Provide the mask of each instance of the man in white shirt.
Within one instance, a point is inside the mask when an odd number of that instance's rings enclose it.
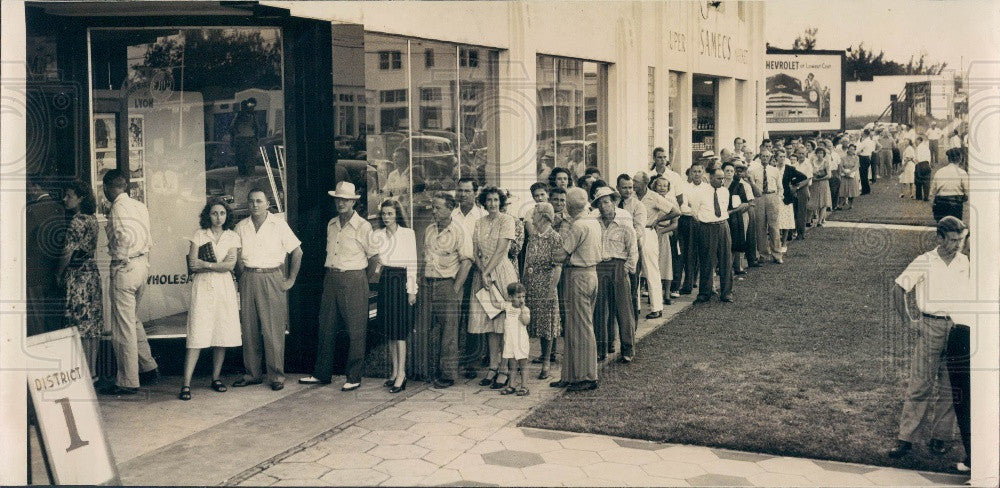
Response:
[[[930,128],[925,133],[926,137],[929,142],[930,155],[931,157],[930,161],[933,166],[937,166],[939,159],[939,149],[940,141],[944,133],[942,130],[937,128],[936,123],[932,122]]]
[[[728,189],[723,186],[724,174],[723,169],[718,169],[711,175],[711,183],[697,190],[690,195],[692,211],[697,224],[697,237],[700,268],[700,276],[699,291],[695,303],[707,302],[713,294],[713,283],[714,273],[718,272],[720,279],[720,301],[731,303],[734,299],[732,289],[733,276],[730,229],[728,223],[728,207],[730,196]]]
[[[115,385],[102,389],[100,393],[111,395],[136,394],[141,382],[156,380],[158,368],[157,363],[151,354],[143,324],[138,320],[137,305],[145,287],[149,270],[149,254],[151,247],[151,227],[147,208],[143,203],[132,199],[127,192],[128,182],[124,173],[116,168],[106,172],[103,178],[103,191],[111,206],[106,227],[110,259],[110,277],[111,331],[118,372]]]
[[[479,362],[488,351],[482,334],[468,334],[469,305],[471,297],[472,279],[467,279],[464,283],[462,298],[461,315],[459,321],[459,350],[463,351],[462,358],[463,363],[459,366],[464,367],[464,376],[469,379],[476,378]],[[476,222],[488,213],[476,203],[479,187],[478,181],[473,178],[464,177],[458,181],[455,194],[459,206],[452,211],[452,220],[462,227],[465,237],[471,244]],[[473,268],[469,270],[470,276],[475,270],[475,264],[471,264]]]
[[[873,176],[871,172],[872,168],[872,160],[873,154],[876,150],[877,146],[877,142],[873,139],[869,130],[865,129],[861,140],[858,146],[858,150],[861,185],[861,195],[865,195],[870,193],[870,182]]]
[[[679,295],[689,295],[695,287],[699,270],[698,260],[699,258],[696,235],[697,231],[697,225],[690,201],[693,194],[705,189],[709,185],[704,182],[705,167],[694,163],[688,170],[688,181],[684,187],[685,201],[680,205],[681,215],[678,222],[678,238],[680,242],[680,263],[674,263],[675,274],[671,289],[672,293],[679,288]],[[683,269],[683,282],[677,274],[678,265]]]
[[[645,316],[648,320],[662,317],[663,306],[671,303],[669,282],[672,282],[673,268],[661,271],[661,260],[667,260],[672,265],[676,241],[675,237],[661,237],[669,240],[671,257],[660,256],[660,236],[657,231],[658,226],[662,223],[679,216],[680,211],[675,199],[668,198],[648,189],[649,178],[644,172],[639,172],[634,176],[635,195],[642,203],[646,211],[646,219],[641,230],[643,244],[640,248],[642,271],[646,279],[649,292],[650,312]],[[671,271],[669,276],[663,276],[660,272]]]
[[[969,198],[968,173],[960,167],[961,157],[961,148],[950,148],[946,153],[950,164],[943,167],[934,174],[930,188],[930,193],[933,198],[932,209],[935,220],[939,220],[945,216],[950,215],[962,220],[963,216],[963,205]]]
[[[241,320],[245,374],[242,378],[233,383],[233,387],[244,387],[263,383],[262,360],[266,365],[266,375],[272,390],[281,390],[284,384],[284,355],[285,335],[288,325],[287,291],[294,285],[302,259],[301,243],[285,221],[268,212],[269,204],[265,191],[253,188],[248,194],[249,217],[238,223],[234,230],[240,236],[242,245],[238,266]],[[287,277],[282,271],[289,253],[292,257]]]
[[[926,201],[929,199],[931,173],[931,162],[932,155],[929,142],[922,136],[917,136],[917,144],[915,152],[917,161],[914,171],[914,181],[916,192],[916,199]]]
[[[337,337],[340,332],[346,332],[349,338],[349,345],[346,369],[346,381],[340,390],[352,391],[360,386],[365,353],[368,312],[368,270],[378,262],[378,244],[373,237],[374,232],[371,224],[354,210],[354,205],[360,197],[351,182],[341,181],[336,186],[336,190],[328,192],[334,199],[338,215],[330,220],[327,227],[327,252],[325,264],[326,269],[318,321],[317,354],[313,375],[299,380],[303,384],[331,383]]]
[[[956,422],[953,404],[946,396],[953,390],[941,359],[952,324],[950,313],[953,304],[968,300],[969,286],[961,286],[970,280],[970,266],[968,257],[959,252],[966,236],[966,228],[960,220],[949,216],[940,220],[937,225],[937,247],[917,257],[896,279],[893,295],[896,310],[903,323],[915,328],[920,332],[912,355],[909,378],[896,444],[888,453],[889,458],[900,458],[911,450],[917,431],[930,410],[931,436],[928,448],[937,455],[946,453],[951,447],[952,435]],[[914,291],[917,310],[909,310],[907,295]]]
[[[758,224],[757,231],[757,240],[758,252],[763,260],[772,259],[774,263],[781,264],[783,259],[780,230],[778,220],[780,209],[783,204],[778,197],[778,192],[781,188],[781,182],[778,169],[771,164],[772,155],[770,151],[761,153],[760,163],[748,168],[751,183],[755,193],[759,193],[756,203]]]

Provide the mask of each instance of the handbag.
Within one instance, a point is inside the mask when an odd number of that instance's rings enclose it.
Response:
[[[212,243],[208,242],[198,247],[197,255],[199,260],[213,263],[218,262]]]
[[[485,286],[475,293],[475,296],[489,318],[493,319],[501,313],[506,300],[503,295],[495,284]]]

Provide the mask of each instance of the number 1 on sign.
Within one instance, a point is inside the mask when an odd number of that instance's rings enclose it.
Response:
[[[68,396],[55,401],[60,404],[65,418],[70,438],[70,445],[66,449],[67,452],[89,445],[89,441],[85,441],[81,439],[71,407]]]

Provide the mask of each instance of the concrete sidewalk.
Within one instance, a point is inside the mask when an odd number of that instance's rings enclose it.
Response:
[[[125,485],[361,485],[650,486],[792,486],[960,485],[967,477],[778,456],[519,427],[515,424],[534,407],[563,392],[547,386],[558,377],[559,364],[555,364],[552,379],[536,380],[539,365],[532,365],[529,379],[531,394],[525,397],[504,396],[469,379],[445,390],[432,389],[424,382],[410,382],[404,394],[389,395],[380,379],[366,378],[361,389],[348,393],[340,392],[338,378],[329,386],[299,386],[291,376],[284,391],[274,392],[265,386],[236,389],[220,394],[207,389],[207,379],[196,383],[190,403],[175,400],[180,378],[167,378],[141,398],[102,401],[102,410]],[[667,307],[663,318],[639,323],[638,337],[642,337],[691,304],[688,296]]]

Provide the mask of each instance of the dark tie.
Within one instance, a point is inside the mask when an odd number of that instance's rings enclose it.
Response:
[[[718,198],[718,189],[713,189],[713,196],[714,208],[716,217],[722,217],[721,207]]]
[[[624,199],[620,199],[618,204],[618,208],[622,208],[623,210],[625,201]]]
[[[766,170],[767,166],[766,163],[763,167],[763,191],[766,195],[769,191],[768,179],[767,177]]]

